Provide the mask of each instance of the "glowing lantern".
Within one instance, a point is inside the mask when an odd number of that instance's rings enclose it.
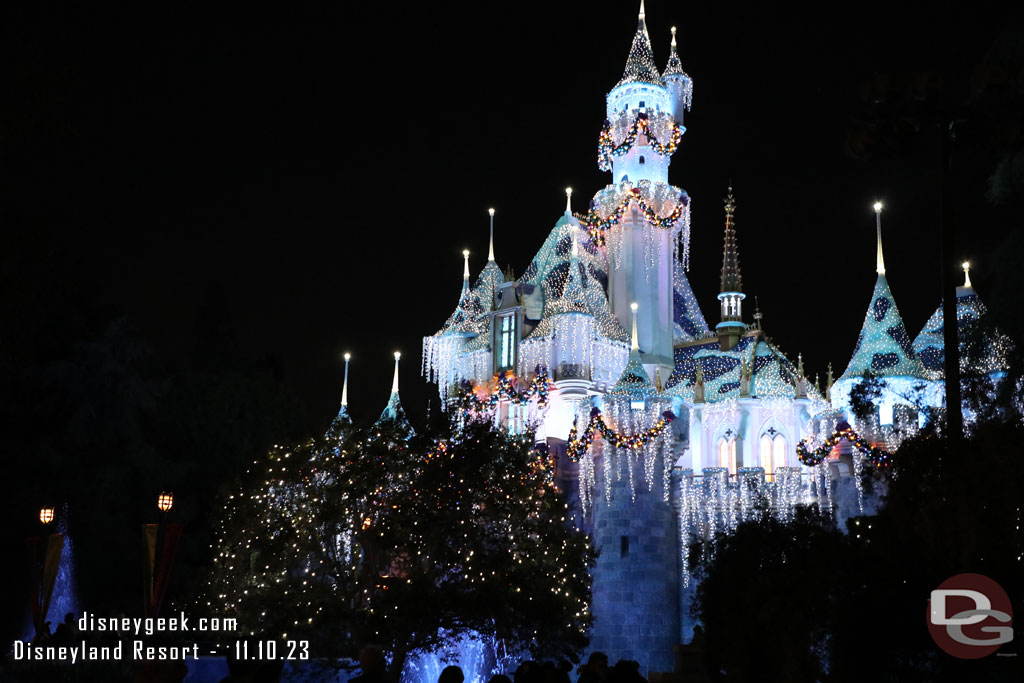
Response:
[[[53,521],[54,517],[54,509],[50,507],[45,507],[40,510],[39,517],[40,521],[44,524],[48,524]]]
[[[163,492],[158,495],[157,506],[159,510],[166,513],[173,507],[173,493],[169,492]]]

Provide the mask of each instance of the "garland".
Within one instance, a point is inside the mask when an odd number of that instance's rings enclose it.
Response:
[[[498,375],[496,387],[489,396],[482,398],[477,397],[468,381],[464,381],[463,386],[465,393],[460,400],[463,409],[470,409],[479,411],[493,409],[501,400],[507,400],[520,405],[526,405],[535,396],[538,400],[538,406],[543,407],[547,405],[548,399],[548,393],[552,387],[546,367],[537,366],[535,376],[526,390],[521,392],[516,390],[515,375],[511,370]]]
[[[670,155],[675,152],[682,137],[682,132],[678,123],[672,122],[671,135],[668,144],[662,144],[654,134],[647,113],[639,113],[627,133],[622,143],[616,146],[611,131],[611,122],[606,120],[599,137],[599,144],[598,163],[600,170],[607,171],[611,169],[612,163],[612,156],[621,156],[627,153],[633,146],[641,131],[645,133],[652,147],[657,154],[664,156]]]
[[[876,467],[887,467],[891,462],[891,454],[883,450],[873,446],[865,439],[858,434],[847,424],[841,423],[838,429],[818,447],[812,451],[809,450],[805,439],[796,444],[796,451],[799,459],[804,465],[813,466],[820,464],[841,440],[845,439],[853,443],[854,447]]]
[[[634,450],[639,449],[664,432],[667,427],[677,417],[670,411],[665,411],[656,425],[644,431],[630,435],[617,432],[606,423],[599,408],[595,407],[591,410],[589,423],[581,435],[577,436],[579,430],[575,419],[569,434],[567,442],[567,454],[571,461],[578,462],[590,447],[597,432],[609,443],[616,448],[628,448]]]
[[[688,196],[684,193],[679,195],[679,202],[671,214],[663,217],[657,215],[654,209],[644,200],[639,187],[634,187],[627,191],[625,195],[608,218],[602,218],[593,207],[585,217],[584,222],[595,244],[600,246],[605,244],[605,231],[620,223],[627,207],[631,202],[635,202],[647,221],[658,228],[665,229],[672,228],[678,221],[688,206]]]

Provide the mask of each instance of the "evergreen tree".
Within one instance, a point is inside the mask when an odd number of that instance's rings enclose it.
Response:
[[[355,429],[345,420],[335,421],[325,438],[309,440],[291,449],[275,448],[264,462],[254,463],[239,489],[227,497],[203,603],[214,614],[238,616],[243,631],[279,639],[309,639],[314,656],[353,654],[363,645],[374,641],[392,652],[394,669],[399,670],[408,654],[438,649],[468,634],[484,634],[504,641],[507,648],[541,657],[578,658],[590,623],[590,569],[596,556],[586,536],[571,527],[564,496],[554,487],[552,458],[534,446],[534,434],[515,435],[493,429],[489,421],[463,417],[446,440],[412,434],[403,424],[384,419],[368,429]]]

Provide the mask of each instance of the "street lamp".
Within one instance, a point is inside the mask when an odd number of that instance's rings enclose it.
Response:
[[[173,492],[161,492],[158,496],[157,505],[158,509],[165,513],[169,511],[173,506]]]
[[[53,521],[54,517],[54,508],[50,507],[44,507],[40,509],[39,516],[40,521],[44,524],[48,524]]]

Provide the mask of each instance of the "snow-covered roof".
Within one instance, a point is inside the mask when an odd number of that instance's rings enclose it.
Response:
[[[552,317],[567,313],[583,313],[595,319],[599,333],[606,338],[619,341],[628,341],[626,332],[610,310],[605,290],[608,277],[604,252],[592,243],[587,232],[581,228],[578,221],[569,215],[563,215],[557,222],[537,254],[520,279],[524,299],[542,299],[541,317],[529,337],[542,337],[552,334]],[[574,234],[577,241],[578,255],[572,254]],[[532,306],[527,306],[527,319],[531,310]]]
[[[760,398],[795,398],[798,376],[795,366],[760,332],[745,334],[731,350],[722,351],[717,337],[698,343],[688,344],[675,348],[675,369],[668,381],[666,393],[692,402],[697,376],[697,367],[700,366],[705,389],[705,402],[711,403],[740,398],[742,364],[752,365],[751,397]],[[808,384],[807,398],[824,401],[814,387]]]
[[[1005,370],[1007,366],[1006,354],[1011,344],[1010,339],[996,329],[981,331],[976,325],[987,309],[972,287],[957,287],[957,319],[958,337],[961,354],[960,366],[962,372],[973,374],[985,374]],[[941,304],[925,324],[921,332],[914,340],[912,346],[924,366],[926,378],[937,380],[944,379],[944,364],[945,358],[943,332],[943,312]],[[980,338],[973,338],[973,330],[979,330]]]
[[[674,343],[690,342],[708,336],[710,331],[698,304],[681,263],[677,262],[673,277],[673,305]]]
[[[860,378],[869,372],[878,377],[892,377],[925,378],[925,369],[915,352],[883,272],[877,278],[870,304],[850,362],[839,380]]]

